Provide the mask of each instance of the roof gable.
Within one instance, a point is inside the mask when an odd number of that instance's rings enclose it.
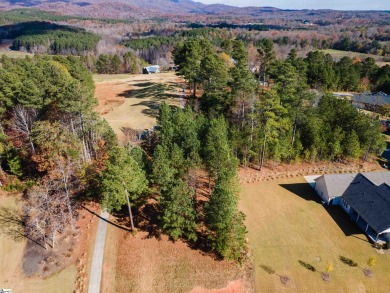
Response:
[[[390,228],[390,187],[388,184],[384,183],[379,186],[372,182],[362,174],[358,174],[346,190],[342,196],[346,201],[369,225],[378,233],[382,232]]]
[[[384,183],[390,186],[390,172],[364,172],[362,173],[338,174],[326,174],[319,177],[314,180],[317,181],[321,178],[323,178],[328,192],[328,197],[335,197],[343,195],[343,194],[358,174],[361,174],[367,179],[375,185],[378,186]]]

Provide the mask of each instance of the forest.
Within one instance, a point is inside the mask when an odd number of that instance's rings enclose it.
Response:
[[[47,22],[23,22],[23,23],[11,25],[3,26],[0,29],[0,39],[14,39],[12,49],[25,51],[33,53],[61,54],[64,55],[82,55],[95,50],[97,44],[100,39],[98,35],[87,32],[83,29],[59,25]]]
[[[291,51],[288,58],[284,61],[275,59],[272,42],[265,40],[258,50],[262,59],[261,65],[255,76],[248,68],[246,47],[243,42],[238,40],[232,42],[231,55],[235,63],[229,66],[207,39],[193,39],[176,46],[174,53],[175,63],[179,65],[179,71],[192,85],[193,92],[192,107],[201,109],[208,117],[225,117],[229,124],[231,144],[235,154],[242,164],[256,164],[260,170],[267,159],[273,162],[291,162],[303,160],[335,160],[365,158],[370,154],[378,154],[384,147],[378,121],[358,111],[347,101],[338,99],[327,93],[328,90],[341,89],[346,90],[353,86],[352,79],[356,78],[356,86],[360,85],[360,74],[351,60],[346,58],[337,63],[333,62],[331,57],[317,51],[309,53],[305,59],[297,57],[295,50]],[[372,77],[376,76],[377,86],[385,88],[389,85],[388,67],[379,70],[375,65]],[[313,88],[321,89],[321,92],[313,91]]]

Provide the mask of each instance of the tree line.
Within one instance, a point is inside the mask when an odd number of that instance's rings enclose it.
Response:
[[[362,78],[368,77],[378,89],[388,86],[388,67],[379,68],[369,59],[365,61],[372,67],[355,64],[350,58],[344,58],[339,62],[334,62],[330,56],[318,51],[309,53],[306,58],[298,58],[295,49],[291,52],[286,60],[276,60],[272,41],[264,40],[258,48],[259,64],[254,74],[248,68],[246,46],[241,40],[233,40],[230,52],[235,64],[230,67],[207,39],[194,39],[183,42],[176,47],[174,53],[175,63],[179,65],[179,71],[192,86],[193,96],[190,102],[194,109],[200,109],[208,117],[225,116],[229,124],[229,137],[234,153],[244,165],[250,164],[257,166],[261,169],[266,161],[279,162],[291,162],[303,160],[337,160],[361,158],[380,152],[384,146],[381,136],[379,122],[359,112],[347,101],[337,99],[326,91],[335,89],[354,90],[359,86]],[[321,91],[317,94],[311,88],[316,88]]]
[[[117,145],[116,136],[106,122],[92,111],[96,103],[94,96],[94,84],[90,74],[76,57],[59,57],[38,56],[22,59],[11,59],[3,56],[0,60],[0,115],[1,119],[0,130],[0,179],[5,188],[15,186],[25,190],[26,199],[23,205],[23,214],[25,233],[48,249],[55,248],[62,234],[67,231],[75,229],[78,214],[79,196],[90,190],[96,174],[103,168],[110,149]]]
[[[12,48],[15,50],[24,50],[28,52],[35,53],[60,54],[65,55],[82,55],[88,52],[93,52],[100,38],[98,35],[88,32],[82,29],[45,22],[35,21],[37,22],[25,22],[17,24],[4,26],[0,28],[0,38],[14,39]]]

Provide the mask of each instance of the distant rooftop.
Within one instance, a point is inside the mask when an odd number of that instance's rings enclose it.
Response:
[[[372,93],[354,94],[351,99],[355,102],[357,102],[375,105],[381,105],[390,104],[390,96],[385,93],[381,92],[376,92],[378,93]]]

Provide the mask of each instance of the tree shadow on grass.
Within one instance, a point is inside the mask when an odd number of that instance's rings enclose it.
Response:
[[[23,219],[18,210],[12,208],[0,207],[0,234],[3,234],[8,237],[17,242],[19,242],[27,238],[31,244],[35,244],[43,248],[45,247],[40,243],[28,236],[25,232],[25,225]]]
[[[5,235],[13,240],[17,242],[19,242],[27,237],[24,233],[24,223],[21,216],[17,210],[13,208],[0,207],[0,233]]]
[[[161,101],[166,99],[173,98],[177,98],[178,96],[177,94],[173,94],[165,92],[168,91],[173,90],[172,86],[160,83],[143,83],[144,87],[142,87],[138,89],[132,89],[125,91],[118,95],[121,97],[128,98],[134,98],[141,99],[153,97],[154,99],[161,100]]]

